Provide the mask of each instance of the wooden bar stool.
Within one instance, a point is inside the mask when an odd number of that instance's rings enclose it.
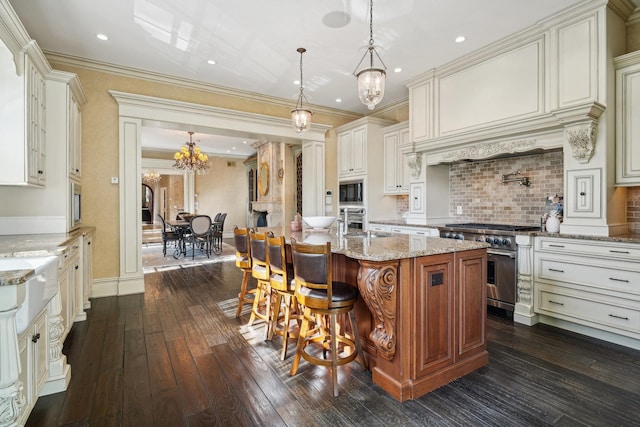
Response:
[[[250,251],[252,266],[251,271],[253,276],[257,281],[256,292],[253,301],[252,311],[249,320],[248,325],[252,325],[256,317],[265,321],[265,340],[269,338],[269,334],[271,315],[271,301],[270,272],[266,244],[267,236],[272,237],[273,233],[259,233],[249,230]]]
[[[289,375],[296,375],[301,357],[313,364],[332,367],[333,396],[338,397],[337,367],[353,361],[360,355],[363,368],[368,369],[362,350],[353,309],[358,297],[358,289],[346,283],[332,280],[331,242],[319,245],[300,244],[291,239],[292,258],[294,267],[295,296],[299,304],[304,306],[303,316],[296,351],[291,370]],[[347,335],[346,328],[340,332],[337,327],[337,317],[341,314],[347,314],[351,328],[351,336]],[[317,322],[317,314],[329,319],[329,326],[324,322]],[[314,347],[323,353],[321,358],[309,352]],[[346,355],[338,352],[339,346],[342,350],[348,347],[352,350]],[[328,350],[331,356],[329,360],[324,358]],[[315,324],[315,328],[311,329],[309,324]]]
[[[244,304],[253,304],[256,291],[257,289],[247,290],[249,278],[251,275],[251,271],[252,265],[250,253],[249,232],[250,229],[246,228],[239,229],[236,225],[234,228],[234,241],[236,248],[236,266],[240,268],[243,272],[243,277],[239,294],[238,295],[238,305],[235,318],[240,317]]]
[[[287,347],[289,338],[298,338],[298,333],[299,325],[295,323],[291,325],[292,321],[299,321],[301,318],[294,292],[295,288],[295,284],[293,281],[293,266],[287,254],[287,248],[284,236],[272,237],[267,239],[268,256],[270,271],[270,284],[272,292],[275,292],[275,299],[272,309],[272,322],[269,337],[271,340],[274,333],[283,337],[281,356],[281,361],[286,358]],[[282,316],[279,314],[283,312]]]

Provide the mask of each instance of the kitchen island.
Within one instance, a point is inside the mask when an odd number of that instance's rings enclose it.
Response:
[[[414,399],[477,369],[489,363],[486,348],[486,271],[487,259],[485,243],[390,233],[372,233],[353,232],[339,237],[334,230],[320,232],[307,230],[292,232],[286,227],[260,228],[302,243],[321,244],[331,240],[333,258],[333,278],[359,287],[361,299],[356,306],[356,316],[364,350],[371,368],[373,381],[399,401]]]

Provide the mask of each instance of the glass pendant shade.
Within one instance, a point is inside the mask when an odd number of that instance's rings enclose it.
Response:
[[[383,69],[375,68],[371,68],[360,71],[357,75],[358,93],[360,101],[367,106],[369,110],[373,110],[376,105],[380,103],[384,96],[385,87],[386,73]]]
[[[300,53],[300,90],[297,102],[295,108],[291,110],[292,124],[294,129],[300,134],[310,129],[312,112],[308,109],[303,108],[303,100],[305,100],[303,83],[302,64],[302,56],[306,49],[304,48],[298,48],[296,52]]]
[[[296,108],[291,111],[292,115],[292,123],[295,130],[299,133],[309,130],[311,125],[311,118],[312,112],[306,109]]]

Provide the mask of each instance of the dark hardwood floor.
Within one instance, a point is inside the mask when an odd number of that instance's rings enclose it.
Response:
[[[371,382],[371,374],[355,362],[339,370],[340,397],[332,398],[329,370],[302,362],[297,376],[289,377],[290,359],[279,361],[280,337],[264,343],[261,325],[246,327],[248,307],[240,319],[234,317],[241,274],[232,261],[145,275],[146,294],[94,299],[86,321],[74,324],[63,349],[72,367],[72,380],[66,392],[40,398],[31,414],[27,426],[175,426],[188,425],[253,426],[399,426],[640,426],[640,352],[542,325],[531,327],[521,326],[491,313],[488,324],[489,365],[414,401],[397,402]]]

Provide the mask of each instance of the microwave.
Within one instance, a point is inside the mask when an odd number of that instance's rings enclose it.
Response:
[[[69,224],[69,231],[77,229],[81,226],[82,200],[82,192],[80,184],[74,182],[70,182],[70,201]]]
[[[339,187],[339,204],[363,204],[364,202],[363,198],[364,192],[364,185],[362,180],[354,181],[340,182]]]

